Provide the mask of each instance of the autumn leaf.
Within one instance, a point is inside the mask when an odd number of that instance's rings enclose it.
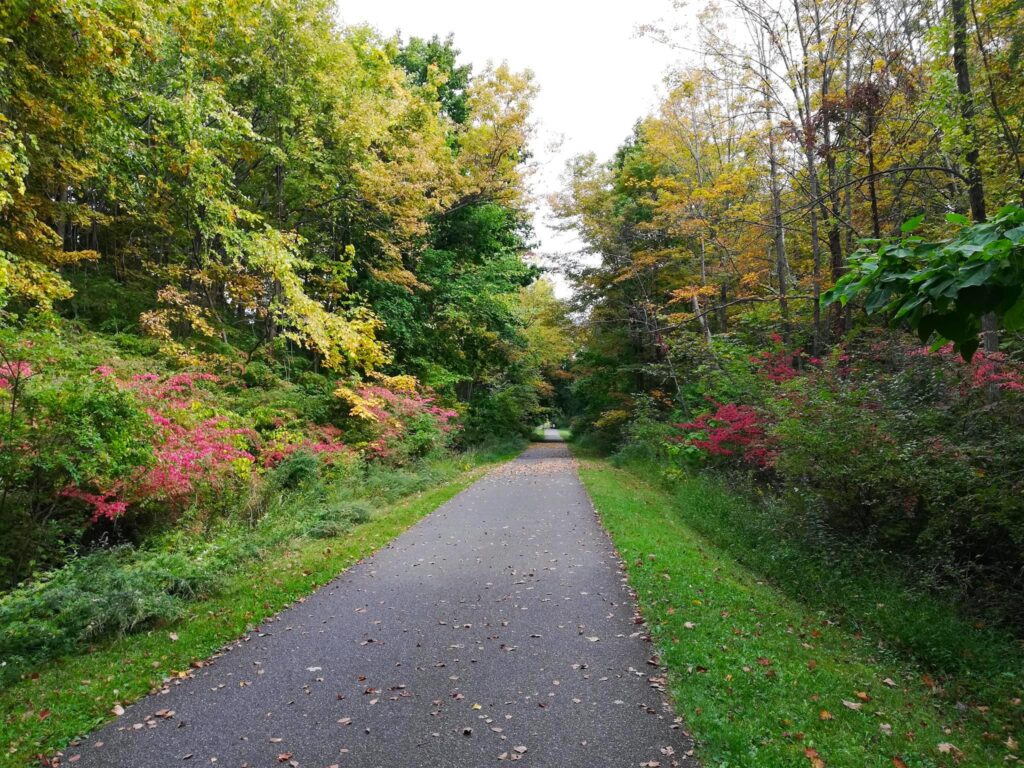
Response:
[[[943,754],[949,754],[953,756],[955,760],[959,762],[964,756],[963,752],[953,744],[948,742],[938,743],[937,747],[938,751]]]
[[[827,763],[823,760],[816,749],[808,747],[804,749],[804,753],[813,768],[825,768]]]

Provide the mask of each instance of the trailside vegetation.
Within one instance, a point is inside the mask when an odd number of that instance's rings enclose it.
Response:
[[[774,584],[922,669],[948,717],[942,742],[906,751],[884,730],[872,743],[877,765],[979,765],[1018,760],[1024,661],[1014,643],[1024,631],[1024,357],[1024,176],[1021,172],[1021,7],[996,0],[894,3],[885,0],[730,0],[644,30],[652,39],[685,51],[688,63],[669,74],[659,106],[640,120],[612,159],[580,154],[566,168],[563,189],[551,201],[563,224],[583,239],[581,257],[564,260],[581,326],[562,402],[579,449],[607,452],[683,501],[687,523]],[[738,708],[715,705],[714,715],[730,722],[706,725],[713,764],[761,765],[754,755],[802,735],[784,711],[757,721],[763,732],[740,734]],[[812,765],[851,764],[834,737],[785,752]],[[725,702],[738,687],[719,678],[707,685]],[[637,514],[638,538],[662,530]],[[979,712],[992,745],[980,746],[975,719]],[[710,708],[689,717],[698,739]]]
[[[339,537],[374,514],[374,506],[438,483],[463,463],[450,455],[481,443],[523,440],[553,400],[547,378],[561,363],[545,345],[565,312],[526,257],[531,238],[527,188],[534,77],[499,63],[477,72],[461,62],[453,40],[385,37],[370,28],[340,28],[328,0],[229,2],[208,0],[14,1],[0,7],[0,525],[0,677],[11,680],[50,658],[181,616],[188,602],[215,594],[222,579],[295,539]]]

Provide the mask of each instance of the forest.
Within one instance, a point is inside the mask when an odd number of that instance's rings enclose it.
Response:
[[[907,664],[915,681],[902,713],[837,736],[803,734],[836,718],[824,708],[804,730],[789,725],[796,687],[761,713],[762,687],[738,695],[714,680],[683,684],[695,662],[666,654],[681,715],[692,723],[706,765],[984,766],[1018,761],[1024,652],[1024,8],[1018,0],[724,0],[697,8],[673,1],[676,14],[641,31],[686,61],[667,74],[656,109],[638,118],[613,158],[576,154],[549,202],[557,227],[578,237],[582,249],[547,262],[534,256],[536,77],[501,63],[475,68],[464,62],[453,36],[405,37],[338,23],[332,0],[8,0],[0,10],[0,690],[10,760],[44,755],[103,721],[100,694],[68,699],[61,665],[152,639],[167,627],[224,625],[180,647],[182,661],[199,658],[384,544],[490,467],[519,453],[542,421],[570,431],[583,480],[634,578],[648,557],[682,557],[670,529],[758,576],[739,601],[766,584],[872,649],[862,662]],[[639,593],[671,645],[697,625],[659,603],[677,598],[666,574]],[[143,696],[153,683],[143,669],[107,678],[102,696]],[[865,741],[894,736],[902,751],[878,749],[879,762],[857,762]],[[640,500],[673,512],[669,528],[629,506]],[[885,686],[842,703],[852,712],[893,686]],[[707,653],[726,647],[736,606]],[[918,756],[915,732],[945,740]],[[48,697],[72,708],[52,727]],[[49,668],[53,694],[30,687]]]
[[[331,536],[366,516],[366,498],[403,495],[437,482],[437,462],[484,442],[511,444],[530,432],[551,392],[546,376],[566,352],[557,325],[566,322],[549,284],[524,257],[531,241],[526,182],[534,82],[501,64],[479,73],[460,63],[451,39],[388,39],[367,28],[339,28],[329,2],[7,2],[0,14],[0,267],[3,436],[0,446],[0,588],[24,585],[2,599],[0,653],[8,672],[95,638],[171,616],[193,595],[208,593],[219,571],[255,556],[273,541],[296,535]],[[334,490],[322,499],[291,502],[288,496],[312,474]]]
[[[671,73],[665,97],[607,163],[584,153],[569,164],[565,190],[553,200],[564,226],[579,229],[587,252],[568,266],[585,331],[564,405],[574,416],[574,431],[602,448],[669,462],[681,473],[694,468],[721,470],[783,500],[796,535],[878,549],[909,560],[935,584],[955,589],[977,610],[992,610],[1019,626],[1024,570],[1021,330],[1024,326],[1022,123],[1020,9],[1014,3],[870,3],[842,0],[786,4],[734,2],[705,9],[697,37],[666,25],[645,30],[664,45],[696,45],[700,63]]]

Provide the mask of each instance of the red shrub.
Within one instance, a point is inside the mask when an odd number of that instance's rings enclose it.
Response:
[[[768,443],[763,421],[755,409],[749,406],[728,403],[717,405],[716,411],[703,414],[692,422],[675,424],[675,427],[689,434],[675,438],[677,442],[693,446],[711,456],[735,457],[748,464],[762,468],[770,466],[774,458],[774,453]]]

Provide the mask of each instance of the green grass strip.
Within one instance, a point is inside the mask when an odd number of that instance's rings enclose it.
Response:
[[[191,604],[187,615],[174,623],[95,646],[77,655],[52,662],[26,679],[0,691],[3,739],[0,766],[27,766],[67,746],[68,742],[112,719],[111,707],[137,700],[160,686],[165,677],[187,670],[194,661],[204,659],[278,611],[325,584],[354,563],[381,548],[404,530],[467,488],[485,472],[485,466],[470,470],[445,484],[402,501],[340,538],[314,541],[298,540],[272,557],[262,559],[229,576],[213,597]]]
[[[669,676],[670,693],[698,743],[698,757],[706,768],[777,768],[797,766],[840,768],[959,768],[1003,765],[1020,753],[1012,727],[1019,726],[1020,702],[998,702],[996,707],[957,705],[916,665],[880,650],[877,643],[844,629],[829,616],[788,597],[696,533],[684,521],[680,505],[688,504],[685,492],[669,496],[653,484],[601,461],[586,461],[581,468],[582,479],[627,568],[629,578]]]

